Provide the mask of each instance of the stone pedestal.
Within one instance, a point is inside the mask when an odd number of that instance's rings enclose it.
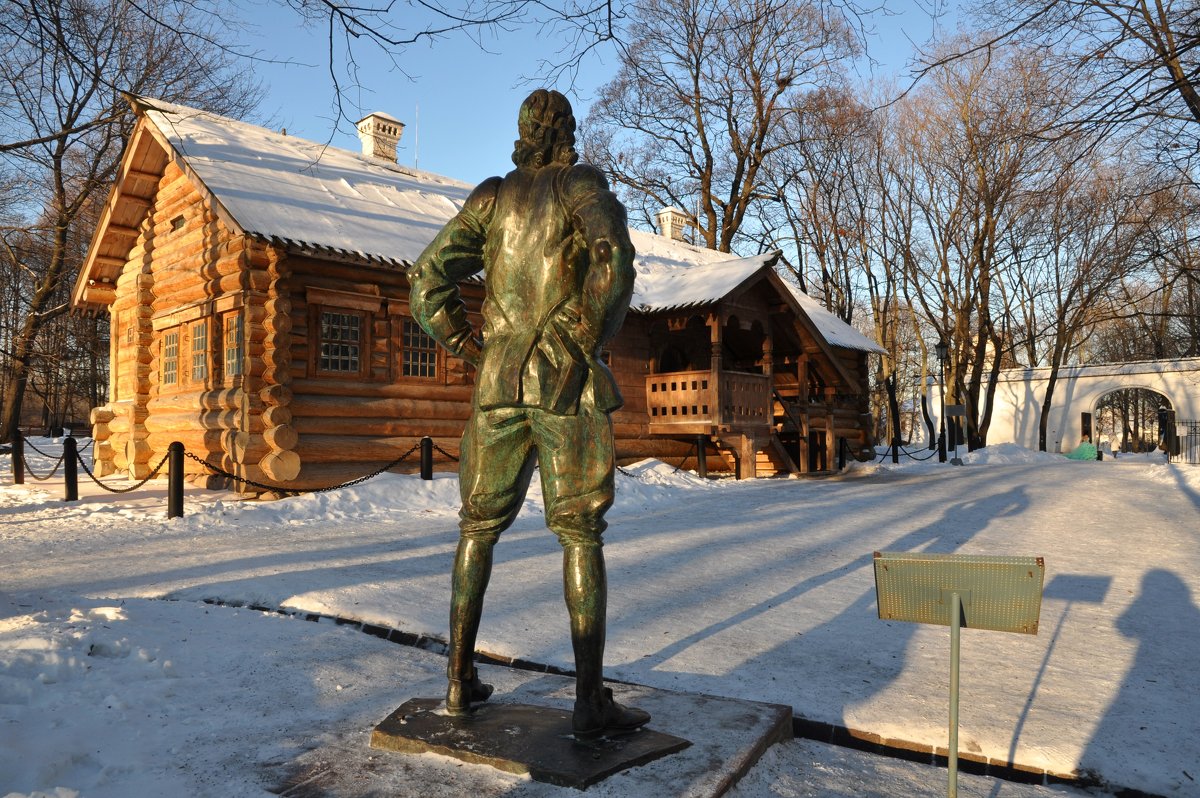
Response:
[[[791,738],[792,710],[785,706],[610,682],[617,702],[646,710],[653,716],[648,727],[626,739],[612,738],[612,750],[575,749],[569,718],[576,686],[573,678],[500,667],[480,666],[482,679],[497,686],[487,713],[474,719],[473,729],[490,717],[498,721],[500,736],[511,738],[523,736],[519,723],[534,723],[527,718],[516,723],[500,720],[510,709],[494,714],[489,709],[525,705],[536,713],[559,712],[553,745],[570,749],[573,756],[592,757],[589,765],[610,773],[588,788],[586,794],[606,798],[657,796],[664,798],[718,798],[732,787],[773,743]],[[483,763],[496,752],[476,751],[477,757],[397,752],[386,748],[403,745],[395,740],[419,736],[406,731],[394,735],[388,722],[379,720],[398,703],[406,705],[416,697],[440,694],[445,687],[445,658],[406,648],[396,660],[396,701],[365,717],[354,732],[313,733],[315,745],[294,758],[276,762],[266,768],[275,793],[292,798],[420,798],[563,798],[577,790],[533,779],[530,766],[520,775]],[[686,738],[690,745],[667,755],[648,757],[636,747],[654,740],[651,731],[673,739]],[[402,729],[425,722],[406,709],[388,719]],[[612,757],[633,757],[643,764],[626,763],[624,769],[610,770]],[[368,737],[385,736],[376,742],[385,748],[370,747]],[[429,702],[415,707],[431,712]]]
[[[536,781],[583,789],[613,774],[680,751],[691,745],[687,740],[645,728],[630,733],[586,741],[576,740],[571,732],[571,712],[559,708],[512,703],[483,703],[467,716],[447,716],[442,700],[417,698],[406,702],[375,728],[371,738],[371,747],[406,753],[435,753],[476,764],[485,764],[510,773],[527,774]]]

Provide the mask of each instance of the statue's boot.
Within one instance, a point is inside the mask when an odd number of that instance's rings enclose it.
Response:
[[[490,578],[493,544],[464,537],[459,540],[452,580],[448,677],[446,708],[450,715],[463,715],[469,713],[471,703],[485,701],[493,693],[493,687],[480,681],[474,665],[475,644],[483,607],[483,598]]]
[[[482,682],[476,673],[472,673],[469,678],[463,679],[448,677],[448,683],[446,703],[447,714],[459,716],[469,714],[471,704],[486,701],[493,692],[493,686]]]
[[[607,735],[631,732],[648,723],[651,717],[648,712],[634,707],[626,707],[613,700],[611,688],[603,687],[597,700],[576,700],[572,720],[574,736],[580,739],[591,739]]]
[[[576,665],[577,690],[572,721],[574,735],[578,738],[589,739],[609,734],[633,731],[650,721],[650,714],[639,709],[622,706],[613,700],[611,689],[604,687],[602,673],[606,626],[606,601],[607,595],[606,572],[602,548],[598,544],[582,545],[570,544],[564,547],[564,592],[571,620],[572,640]]]

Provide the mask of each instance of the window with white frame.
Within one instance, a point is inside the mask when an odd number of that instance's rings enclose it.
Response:
[[[225,314],[223,318],[223,352],[224,378],[227,382],[233,378],[243,374],[243,340],[244,334],[243,317],[240,311]]]
[[[321,309],[319,323],[318,370],[322,372],[340,374],[360,374],[363,366],[363,353],[365,313],[351,310],[333,310]]]
[[[412,318],[404,318],[402,328],[401,376],[433,379],[438,376],[438,366],[439,348],[435,339],[426,332]]]
[[[177,385],[179,381],[178,365],[179,357],[179,341],[180,335],[179,330],[175,329],[164,333],[161,342],[161,384],[165,386]]]
[[[190,380],[194,383],[203,383],[208,377],[208,323],[206,319],[193,323],[190,328],[191,346],[191,367]]]

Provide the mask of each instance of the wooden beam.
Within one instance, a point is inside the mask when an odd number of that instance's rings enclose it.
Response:
[[[113,223],[109,223],[107,227],[107,232],[109,232],[131,236],[135,238],[140,234],[140,229],[124,225]]]
[[[89,285],[85,291],[84,297],[86,302],[108,305],[112,304],[115,300],[116,296],[116,287],[112,284],[99,283],[95,285]]]
[[[143,197],[125,193],[119,195],[118,202],[128,203],[139,207],[143,209],[149,209],[153,204],[153,197]]]
[[[123,269],[127,262],[125,259],[112,256],[101,255],[97,255],[94,260],[95,264],[101,266],[119,269]]]
[[[153,181],[156,183],[161,179],[162,175],[157,173],[144,171],[131,168],[123,174],[123,182],[132,179],[144,179]]]

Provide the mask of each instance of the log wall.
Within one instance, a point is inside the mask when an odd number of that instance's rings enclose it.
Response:
[[[291,326],[287,350],[290,402],[291,450],[295,455],[299,470],[287,484],[303,488],[323,487],[365,475],[406,454],[427,434],[452,458],[435,451],[435,470],[455,470],[460,437],[469,414],[474,372],[465,362],[438,349],[435,377],[404,376],[404,322],[411,319],[406,275],[398,268],[370,268],[293,255],[286,284],[289,293]],[[319,330],[321,311],[364,313],[363,364],[357,373],[331,373],[320,369]],[[482,301],[482,287],[468,285],[463,288],[476,330],[482,325],[477,311]],[[413,451],[396,470],[415,472],[419,465],[419,454]]]
[[[110,308],[113,333],[109,403],[93,414],[93,433],[100,444],[95,454],[96,466],[102,475],[124,470],[133,478],[144,478],[163,456],[175,430],[199,432],[200,420],[176,414],[152,420],[158,396],[159,335],[155,330],[155,315],[164,308],[201,298],[206,272],[238,273],[237,254],[228,248],[229,236],[222,231],[197,190],[175,164],[168,164],[158,183],[153,202],[141,224],[116,283],[115,298]]]
[[[145,425],[148,454],[156,465],[172,441],[181,441],[188,452],[226,471],[233,467],[230,444],[247,426],[241,376],[225,376],[222,320],[231,312],[243,312],[249,287],[246,268],[246,239],[225,226],[200,192],[173,163],[167,166],[152,209],[151,250],[148,265],[150,303],[149,392]],[[206,322],[205,375],[201,378],[193,376],[192,330],[197,322]],[[179,347],[175,366],[177,378],[173,385],[164,384],[164,338],[170,333],[179,333]],[[184,467],[191,478],[207,481],[211,472],[188,458]]]

